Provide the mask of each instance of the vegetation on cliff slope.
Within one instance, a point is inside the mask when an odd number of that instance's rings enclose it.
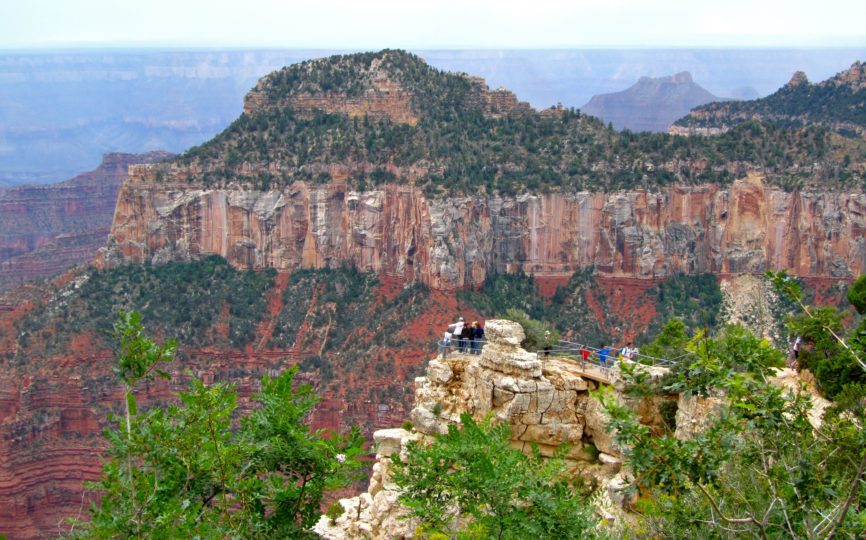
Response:
[[[489,275],[480,289],[460,292],[457,297],[486,318],[504,316],[512,309],[524,311],[530,319],[551,323],[563,338],[592,345],[617,342],[623,339],[622,329],[633,327],[635,313],[622,308],[614,308],[591,268],[574,273],[566,284],[558,288],[549,301],[543,297],[534,278],[523,273]],[[717,278],[710,274],[693,275],[679,274],[644,291],[634,303],[655,311],[646,330],[642,330],[636,342],[647,343],[660,332],[664,322],[676,316],[683,321],[685,331],[691,333],[701,328],[714,328],[718,326],[722,297]]]
[[[849,70],[844,71],[825,81],[815,84],[810,83],[801,72],[796,74],[792,81],[771,95],[761,99],[746,101],[717,102],[695,108],[690,114],[677,121],[675,125],[684,127],[725,129],[751,121],[758,120],[783,128],[799,128],[811,125],[819,125],[844,135],[856,137],[866,135],[866,65],[856,61]]]
[[[287,185],[296,180],[327,182],[336,166],[352,188],[365,189],[387,182],[410,183],[432,194],[472,193],[507,194],[529,191],[611,190],[681,183],[728,182],[751,169],[766,174],[771,181],[794,187],[807,183],[823,185],[861,185],[866,151],[863,146],[830,135],[824,128],[807,125],[793,130],[757,122],[744,123],[716,137],[692,137],[618,132],[575,110],[560,109],[538,112],[499,95],[492,96],[479,79],[433,69],[416,56],[404,52],[387,50],[380,52],[331,57],[293,65],[264,77],[256,89],[263,103],[247,111],[226,130],[207,143],[189,150],[174,162],[187,168],[187,181],[211,186],[239,182],[263,189]],[[393,107],[404,107],[395,93],[380,93],[376,86],[384,78],[409,97],[408,108],[416,124],[380,113],[358,116],[298,107],[294,97],[314,97],[333,103],[372,96],[394,100]],[[166,176],[170,167],[159,168],[158,179]]]
[[[56,353],[67,349],[71,338],[83,332],[91,332],[104,337],[109,335],[118,310],[139,310],[149,322],[157,335],[176,338],[191,346],[225,343],[240,348],[254,340],[256,327],[266,310],[266,292],[273,284],[276,271],[270,270],[260,273],[236,270],[219,256],[210,256],[196,261],[158,265],[129,265],[105,271],[88,270],[57,293],[53,299],[34,310],[18,323],[18,346],[30,355]],[[217,323],[227,324],[226,336],[221,335]]]
[[[403,382],[414,379],[414,359],[399,380],[394,377],[401,354],[423,355],[431,346],[436,329],[420,326],[429,333],[407,333],[407,325],[439,307],[427,287],[417,283],[385,296],[380,280],[374,274],[350,268],[293,271],[281,293],[277,288],[274,269],[258,272],[237,270],[220,257],[212,256],[200,260],[159,265],[127,265],[104,271],[86,269],[57,291],[46,293],[15,325],[14,335],[0,336],[15,346],[4,350],[0,359],[34,371],[47,360],[68,354],[84,339],[89,349],[108,350],[115,315],[119,311],[139,310],[155,335],[162,339],[175,338],[184,345],[176,356],[181,367],[200,361],[213,362],[198,352],[227,354],[253,347],[277,363],[296,362],[304,375],[321,384],[320,391],[336,390],[352,402],[405,403],[412,393]],[[390,380],[389,384],[348,384],[359,374],[364,379]],[[268,301],[279,295],[282,301],[278,311]],[[281,358],[272,354],[273,350],[284,354]]]
[[[821,417],[811,410],[813,402],[808,393],[770,383],[774,370],[783,362],[784,354],[739,326],[728,326],[713,337],[701,332],[689,340],[670,323],[664,332],[690,352],[669,375],[652,385],[632,371],[630,384],[644,395],[675,392],[702,401],[707,427],[689,435],[674,436],[673,427],[659,437],[639,422],[633,411],[602,391],[599,395],[612,419],[608,427],[626,451],[633,508],[641,517],[629,531],[636,538],[740,538],[859,538],[866,525],[866,356],[860,326],[843,333],[836,310],[805,306],[798,284],[782,273],[769,275],[778,289],[800,305],[803,311],[789,320],[792,330],[811,329],[804,337],[800,360],[801,366],[820,367],[819,387],[834,389],[829,383],[839,383],[832,404]],[[859,311],[863,305],[856,291],[850,296]]]
[[[679,273],[654,286],[643,294],[642,301],[654,306],[656,315],[642,334],[640,341],[645,341],[659,334],[663,323],[674,317],[680,318],[688,329],[693,332],[697,329],[706,328],[713,329],[718,327],[721,322],[720,315],[723,298],[718,279],[714,274],[703,274],[691,275]]]

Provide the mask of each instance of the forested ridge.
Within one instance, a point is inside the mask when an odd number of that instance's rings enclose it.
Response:
[[[574,109],[555,108],[537,112],[503,91],[490,92],[480,79],[436,70],[408,52],[386,51],[331,57],[288,66],[263,78],[254,90],[258,102],[212,140],[191,149],[174,162],[187,170],[184,181],[211,186],[241,181],[262,190],[286,185],[294,181],[329,182],[336,165],[352,187],[363,190],[383,183],[413,183],[433,195],[456,193],[517,193],[529,191],[604,191],[685,183],[728,183],[750,171],[765,175],[770,182],[789,187],[808,185],[831,187],[862,185],[866,146],[861,139],[849,138],[817,125],[784,126],[758,121],[745,122],[715,137],[696,137],[616,131]],[[361,116],[325,110],[327,104],[358,103],[372,96],[401,111],[397,116],[379,113]],[[321,99],[312,109],[298,106],[303,97]],[[410,113],[417,122],[400,121]],[[390,85],[386,91],[380,88],[383,79]],[[171,169],[165,165],[160,179]]]

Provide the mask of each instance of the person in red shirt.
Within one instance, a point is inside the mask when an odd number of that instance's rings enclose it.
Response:
[[[588,350],[586,346],[582,346],[579,351],[580,356],[581,355],[582,359],[581,364],[582,368],[585,368],[586,363],[588,359],[592,352]]]

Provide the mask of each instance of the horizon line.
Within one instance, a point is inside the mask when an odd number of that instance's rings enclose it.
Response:
[[[227,44],[227,45],[135,42],[79,42],[34,44],[23,46],[0,46],[0,54],[15,53],[61,51],[83,52],[101,50],[130,51],[263,51],[291,51],[334,52],[338,53],[376,51],[389,49],[411,51],[563,51],[598,50],[638,51],[653,50],[661,51],[672,50],[839,50],[863,48],[866,54],[866,41],[860,44],[802,44],[686,45],[641,45],[629,44],[615,45],[607,44],[517,47],[481,46],[424,46],[412,47],[394,46],[372,47],[337,47]]]

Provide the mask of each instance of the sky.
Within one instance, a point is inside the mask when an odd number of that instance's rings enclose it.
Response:
[[[0,0],[0,49],[88,47],[293,48],[370,50],[387,47],[413,49],[532,49],[606,47],[662,48],[667,47],[834,47],[866,45],[866,0],[526,0],[519,2],[504,0],[134,0]]]

